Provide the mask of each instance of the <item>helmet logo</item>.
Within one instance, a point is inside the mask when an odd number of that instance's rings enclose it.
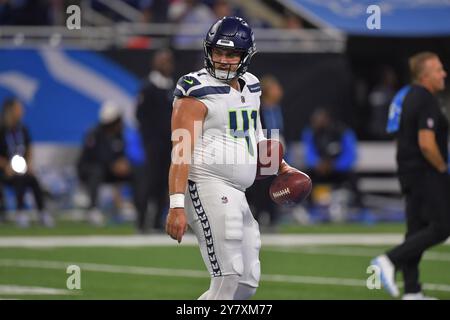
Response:
[[[217,45],[225,46],[230,47],[234,47],[234,42],[230,40],[219,39],[217,42]]]

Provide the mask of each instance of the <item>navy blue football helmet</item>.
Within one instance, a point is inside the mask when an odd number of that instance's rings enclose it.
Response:
[[[204,41],[205,67],[211,76],[217,79],[225,81],[229,81],[243,74],[247,71],[249,65],[252,57],[256,52],[256,47],[254,41],[254,37],[253,32],[247,23],[241,17],[224,17],[213,24],[208,32]],[[212,48],[218,48],[242,52],[241,59],[235,72],[231,71],[232,66],[230,63],[227,70],[216,70],[214,64],[212,57]]]

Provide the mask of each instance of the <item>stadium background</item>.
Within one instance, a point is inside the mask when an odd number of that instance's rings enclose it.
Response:
[[[201,37],[204,27],[173,22],[161,12],[184,1],[37,1],[26,10],[53,10],[52,20],[23,15],[16,21],[0,10],[0,99],[13,95],[18,96],[26,106],[25,122],[30,128],[34,143],[34,166],[51,199],[51,210],[58,220],[57,228],[47,229],[36,226],[23,230],[10,223],[0,225],[0,298],[77,299],[195,299],[209,282],[191,234],[179,247],[164,235],[137,236],[133,227],[134,214],[131,204],[122,221],[111,221],[104,228],[96,229],[84,223],[80,212],[85,200],[73,167],[84,132],[96,123],[98,110],[103,101],[113,99],[123,107],[128,127],[135,128],[134,105],[140,82],[150,71],[150,59],[157,49],[170,45],[174,48],[176,64],[175,78],[202,66]],[[263,280],[256,299],[388,299],[383,291],[366,289],[367,267],[371,258],[387,247],[400,241],[404,230],[402,201],[395,176],[394,146],[391,138],[374,136],[368,128],[371,121],[369,93],[380,81],[380,70],[388,65],[397,75],[397,89],[408,81],[407,56],[422,50],[431,50],[439,54],[446,70],[450,70],[450,7],[446,1],[375,1],[261,0],[242,3],[226,1],[236,13],[244,15],[254,27],[258,51],[249,70],[256,75],[273,74],[279,79],[285,92],[282,103],[290,161],[301,170],[303,165],[300,135],[313,111],[320,106],[332,106],[339,118],[356,131],[358,138],[358,162],[356,168],[366,207],[338,223],[321,223],[305,218],[304,208],[286,209],[276,234],[263,234],[262,266]],[[450,251],[447,244],[428,252],[422,266],[426,288],[439,298],[450,299]],[[82,289],[71,291],[66,288],[66,267],[71,264],[80,265],[82,272]],[[81,30],[69,30],[65,27],[66,9],[71,3],[81,5]],[[381,30],[368,30],[366,7],[377,3],[381,8]],[[8,216],[13,219],[13,191],[6,189]],[[448,88],[440,97],[445,107],[450,109],[450,94]],[[106,209],[111,198],[106,188],[101,196]],[[187,43],[175,39],[186,34],[195,36]],[[148,10],[154,10],[152,18],[145,18]],[[296,22],[294,27],[285,22],[292,19]],[[205,1],[205,5],[213,5],[214,1]]]

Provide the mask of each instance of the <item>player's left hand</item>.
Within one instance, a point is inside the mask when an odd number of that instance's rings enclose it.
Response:
[[[166,222],[166,230],[167,234],[169,234],[172,239],[177,240],[179,244],[182,240],[182,238],[188,227],[187,220],[184,208],[173,208],[169,210]]]

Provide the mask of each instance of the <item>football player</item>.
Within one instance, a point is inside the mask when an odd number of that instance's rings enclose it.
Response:
[[[172,159],[169,175],[170,208],[166,224],[166,232],[174,239],[181,241],[188,224],[196,235],[204,262],[211,276],[210,288],[198,299],[249,299],[256,291],[260,277],[259,251],[261,244],[258,224],[253,217],[245,197],[245,189],[253,184],[256,172],[256,143],[265,138],[261,128],[259,112],[261,90],[259,80],[247,70],[251,60],[256,51],[253,32],[247,23],[239,17],[224,17],[212,25],[204,41],[205,68],[188,74],[180,78],[175,89],[172,118],[172,138],[173,142]],[[295,170],[283,161],[279,169],[279,173]]]

